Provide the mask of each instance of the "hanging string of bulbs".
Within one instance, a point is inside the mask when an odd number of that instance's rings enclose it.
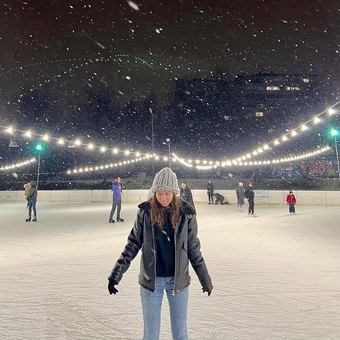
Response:
[[[199,159],[193,160],[185,157],[181,157],[176,154],[172,153],[172,161],[177,161],[182,164],[189,167],[194,167],[201,170],[209,169],[218,167],[233,166],[254,166],[261,165],[282,163],[313,156],[324,152],[330,149],[329,146],[323,146],[315,150],[309,151],[296,156],[287,156],[268,160],[251,160],[252,158],[262,154],[266,151],[274,148],[282,143],[290,140],[299,134],[309,130],[311,124],[317,124],[322,122],[321,116],[326,116],[331,117],[337,112],[336,108],[340,103],[339,101],[302,124],[292,129],[280,137],[278,137],[260,147],[239,155],[229,160],[211,160]],[[169,156],[160,156],[152,152],[144,153],[138,151],[124,150],[108,147],[103,145],[99,146],[93,143],[83,143],[80,138],[73,140],[53,137],[48,134],[38,134],[34,133],[30,130],[20,130],[12,127],[0,126],[5,129],[5,132],[11,135],[16,135],[20,132],[25,137],[29,139],[34,137],[45,142],[53,141],[60,145],[66,145],[70,148],[82,147],[91,150],[98,150],[103,153],[110,152],[117,154],[121,153],[127,156],[133,155],[134,158],[114,163],[105,164],[94,166],[84,166],[68,170],[67,174],[96,171],[127,165],[146,160],[153,159],[157,161],[162,160],[167,163]],[[9,168],[5,165],[0,168],[2,169]]]

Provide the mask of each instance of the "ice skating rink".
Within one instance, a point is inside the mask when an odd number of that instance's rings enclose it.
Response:
[[[213,280],[214,289],[210,297],[203,293],[193,270],[190,289],[188,325],[190,340],[218,339],[225,340],[340,340],[340,207],[296,206],[297,215],[289,215],[287,206],[260,206],[255,203],[256,217],[249,217],[246,212],[236,212],[236,206],[197,204],[199,231],[203,254]],[[111,297],[107,290],[107,276],[123,248],[137,213],[137,204],[123,204],[121,216],[126,222],[109,224],[108,220],[111,204],[81,203],[68,204],[58,203],[38,203],[38,222],[25,223],[27,211],[23,203],[1,203],[0,242],[0,338],[4,340],[89,339],[142,339],[142,317],[137,278],[139,267],[139,256],[135,259],[118,288],[119,293]],[[171,339],[167,302],[165,298],[163,306],[161,340]]]

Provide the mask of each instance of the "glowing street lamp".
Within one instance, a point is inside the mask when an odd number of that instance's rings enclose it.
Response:
[[[44,146],[42,143],[38,143],[37,145],[36,143],[35,150],[38,151],[38,160],[37,171],[37,175],[36,188],[38,189],[39,180],[40,172],[40,168],[41,154],[42,150],[43,152]]]
[[[171,168],[171,142],[169,138],[166,138],[165,142],[162,143],[166,145],[168,145],[168,167]]]
[[[331,131],[331,135],[334,137],[335,145],[336,155],[337,163],[338,173],[339,183],[340,181],[340,170],[339,159],[337,143],[337,137],[339,133],[340,132],[334,129],[332,129]]]
[[[154,114],[152,108],[149,108],[149,111],[151,115],[151,139],[152,155],[154,156]],[[154,162],[155,158],[153,157],[152,158],[152,173],[154,176]]]

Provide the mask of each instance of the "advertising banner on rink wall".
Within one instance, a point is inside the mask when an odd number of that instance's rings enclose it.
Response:
[[[259,203],[268,203],[269,201],[269,191],[267,190],[254,190],[255,194],[255,201]]]

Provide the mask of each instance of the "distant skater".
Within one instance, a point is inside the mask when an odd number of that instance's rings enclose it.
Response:
[[[239,182],[237,187],[236,189],[237,203],[237,207],[236,211],[238,212],[242,212],[242,207],[244,203],[245,196],[244,195],[244,190],[243,183],[241,182]]]
[[[224,201],[225,197],[224,199],[224,196],[218,193],[216,193],[215,195],[214,193],[215,200],[215,204],[218,205],[218,204],[225,205],[229,205],[229,204],[228,200]]]
[[[245,197],[248,201],[249,204],[248,209],[248,215],[254,215],[254,205],[255,191],[254,193],[252,186],[253,188],[253,184],[254,183],[250,182],[244,193]]]
[[[286,197],[286,203],[288,204],[289,208],[289,213],[291,214],[295,214],[296,197],[295,196],[292,191],[289,191],[289,193]]]
[[[180,197],[185,201],[192,205],[196,212],[196,209],[194,203],[191,189],[189,187],[186,182],[182,182],[181,185],[180,193]]]
[[[37,194],[37,190],[36,185],[34,181],[30,181],[30,188],[26,197],[27,198],[29,207],[28,208],[28,217],[26,220],[26,222],[30,222],[32,220],[33,222],[37,222],[37,213],[36,208]],[[34,215],[33,216],[33,220],[32,217],[32,210]]]
[[[121,178],[119,176],[114,178],[114,181],[112,185],[112,189],[113,197],[112,206],[109,217],[109,223],[113,223],[116,221],[113,219],[113,215],[117,209],[117,213],[116,218],[117,222],[124,222],[124,219],[120,217],[121,209],[121,205],[122,201],[121,196],[122,191],[120,183],[121,182]]]
[[[208,200],[208,204],[214,204],[213,191],[214,191],[213,184],[211,180],[208,181],[207,190]]]

